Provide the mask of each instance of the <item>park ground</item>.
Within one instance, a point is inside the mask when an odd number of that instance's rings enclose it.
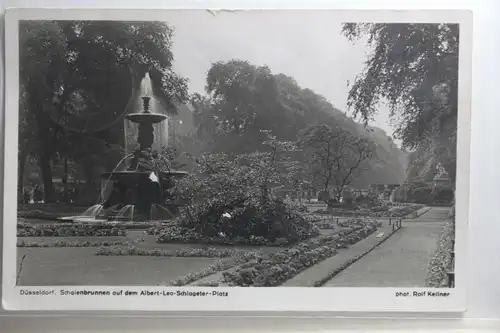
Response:
[[[431,258],[435,253],[439,238],[444,225],[449,219],[448,214],[450,209],[446,207],[426,207],[418,217],[403,219],[401,227],[394,232],[394,219],[380,218],[382,224],[377,231],[356,243],[338,251],[337,255],[318,262],[281,284],[283,286],[364,287],[424,287]],[[97,256],[98,247],[18,247],[17,255],[18,271],[18,284],[27,286],[44,285],[147,285],[154,286],[171,284],[171,281],[208,269],[221,258],[146,256]],[[155,242],[155,237],[147,235],[142,230],[129,230],[126,236],[72,237],[64,238],[72,242],[125,241],[140,249],[150,250],[157,249],[175,251],[203,248],[203,245],[185,244],[159,244]],[[19,237],[18,240],[28,244],[34,243],[48,245],[63,240],[61,237]],[[272,253],[280,249],[275,247],[255,246],[230,246],[231,249]],[[216,281],[221,275],[220,270],[189,283],[193,285]],[[212,246],[223,250],[229,246]]]

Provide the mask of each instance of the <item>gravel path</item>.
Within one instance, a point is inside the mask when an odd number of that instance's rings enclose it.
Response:
[[[434,207],[418,218],[404,221],[403,228],[396,233],[380,246],[368,254],[326,283],[324,287],[425,287],[429,260],[433,256],[442,227],[448,218],[449,208],[441,207]]]

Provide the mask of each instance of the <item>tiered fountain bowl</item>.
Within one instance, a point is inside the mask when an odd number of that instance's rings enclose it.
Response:
[[[110,172],[102,174],[102,178],[113,185],[113,190],[109,197],[102,204],[102,209],[98,209],[95,216],[74,216],[62,218],[67,221],[82,222],[87,223],[109,221],[146,221],[151,220],[153,207],[163,206],[167,204],[164,198],[164,193],[171,185],[171,179],[175,177],[183,177],[189,173],[183,171],[173,170],[156,173],[151,170],[145,170],[138,167],[138,157],[143,152],[150,151],[154,140],[154,131],[153,124],[159,123],[167,119],[167,116],[163,114],[150,112],[149,107],[150,97],[146,96],[142,97],[144,109],[143,112],[128,114],[125,118],[139,125],[139,132],[137,140],[140,147],[136,152],[128,169],[124,171]],[[158,179],[158,181],[151,180],[152,172]],[[127,215],[120,214],[127,209]],[[171,216],[165,216],[165,220],[171,218]],[[171,212],[165,207],[164,212]]]

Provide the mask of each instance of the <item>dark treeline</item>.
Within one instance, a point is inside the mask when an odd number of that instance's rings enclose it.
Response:
[[[23,192],[23,184],[37,183],[39,177],[46,201],[55,201],[54,179],[61,178],[63,183],[84,181],[84,188],[94,195],[102,172],[111,170],[123,156],[123,116],[137,98],[138,84],[146,72],[150,72],[155,96],[175,119],[182,119],[183,125],[170,129],[171,141],[176,148],[194,155],[204,152],[246,153],[265,149],[262,143],[269,131],[279,140],[297,142],[303,149],[294,156],[296,160],[311,167],[310,172],[319,188],[325,185],[324,172],[328,165],[337,177],[357,163],[356,169],[348,178],[350,187],[366,187],[374,183],[402,183],[405,179],[406,156],[382,130],[357,123],[317,93],[300,85],[292,78],[284,74],[275,74],[269,68],[238,60],[214,63],[207,73],[205,94],[188,94],[188,81],[172,71],[173,55],[171,51],[173,29],[166,23],[150,22],[51,21],[27,21],[20,25],[20,89],[19,189]],[[345,25],[344,33],[352,39],[371,34],[375,45],[371,60],[352,87],[349,102],[356,115],[367,121],[375,113],[378,100],[383,97],[391,102],[392,117],[403,116],[394,135],[403,140],[404,147],[412,150],[412,164],[431,159],[435,162],[431,169],[413,168],[413,174],[420,176],[423,171],[432,174],[436,164],[441,164],[454,180],[456,121],[456,70],[454,61],[457,51],[458,33],[452,25],[388,25]],[[337,143],[347,138],[349,154],[333,163],[317,166],[309,165],[320,144]],[[425,45],[443,49],[440,53],[428,54],[427,48],[419,48],[419,38]],[[392,62],[397,51],[412,55],[398,58],[400,63]],[[419,62],[423,75],[418,76],[411,71]],[[340,180],[334,177],[328,185],[334,189]],[[389,68],[399,75],[387,76]],[[388,43],[387,36],[400,36]],[[331,158],[340,156],[332,151]],[[383,72],[375,72],[381,68],[388,68]],[[318,131],[322,125],[326,132]]]

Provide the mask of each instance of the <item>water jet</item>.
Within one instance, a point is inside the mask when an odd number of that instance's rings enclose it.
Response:
[[[154,125],[164,122],[167,118],[166,114],[155,112],[151,108],[152,91],[150,78],[147,73],[141,84],[141,97],[143,111],[127,114],[124,118],[137,126],[137,135],[136,139],[138,146],[132,153],[124,157],[119,163],[121,163],[129,156],[131,157],[125,170],[114,170],[101,175],[105,182],[100,198],[100,203],[87,210],[82,216],[68,217],[63,219],[77,221],[88,221],[92,219],[111,221],[137,221],[166,220],[174,217],[177,204],[170,202],[164,193],[173,186],[173,178],[187,175],[186,171],[170,170],[156,170],[154,166],[158,153],[153,147],[155,140],[155,129]],[[103,195],[107,191],[108,195]]]

